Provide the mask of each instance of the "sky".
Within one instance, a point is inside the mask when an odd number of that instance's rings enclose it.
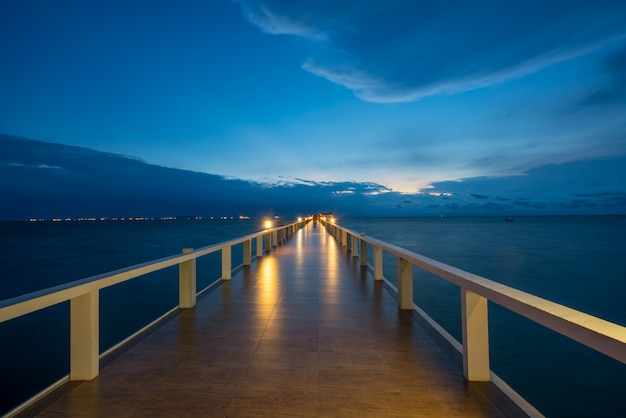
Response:
[[[399,0],[375,1],[327,0],[97,1],[3,0],[0,4],[0,133],[131,157],[151,164],[271,184],[376,183],[381,191],[417,196],[449,197],[458,195],[477,200],[532,202],[537,193],[552,194],[568,199],[621,196],[613,206],[626,210],[626,90],[626,4],[622,1],[423,1]]]

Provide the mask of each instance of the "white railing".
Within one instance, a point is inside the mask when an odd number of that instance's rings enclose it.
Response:
[[[373,275],[375,280],[383,280],[383,250],[397,257],[397,282],[398,308],[409,310],[417,310],[423,317],[425,313],[413,303],[413,282],[412,265],[417,266],[459,286],[461,290],[462,334],[462,341],[460,345],[446,332],[429,318],[425,318],[463,355],[463,370],[465,378],[469,381],[485,381],[496,380],[497,376],[490,372],[489,355],[487,300],[495,303],[567,337],[626,364],[626,328],[616,324],[470,273],[374,238],[347,229],[333,223],[323,222],[327,229],[344,246],[351,250],[353,257],[359,257],[361,267],[368,267],[368,243],[373,248]]]
[[[196,303],[196,259],[221,250],[222,277],[218,280],[230,280],[233,272],[231,255],[233,246],[243,243],[243,267],[252,263],[252,240],[256,239],[256,257],[261,257],[263,253],[280,244],[295,233],[306,222],[297,222],[291,224],[270,229],[198,249],[183,249],[182,254],[163,258],[83,279],[9,299],[0,302],[0,323],[64,302],[70,301],[70,374],[60,381],[75,380],[90,380],[98,376],[100,355],[99,350],[99,290],[172,266],[179,265],[179,309],[193,308]]]

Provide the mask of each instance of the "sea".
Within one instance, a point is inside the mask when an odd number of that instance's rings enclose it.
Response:
[[[338,224],[467,271],[621,325],[626,327],[626,216],[533,216],[507,220],[495,217],[338,218]],[[0,301],[121,268],[180,253],[183,248],[200,248],[261,230],[260,220],[230,219],[72,222],[0,222]],[[625,417],[626,407],[623,396],[626,385],[626,365],[550,331],[495,304],[489,303],[490,369],[547,417]],[[69,303],[63,303],[0,325],[0,416],[67,374],[69,366]],[[101,321],[100,351],[104,351],[178,304],[178,269],[173,267],[100,291]],[[461,338],[460,288],[414,267],[414,301],[460,342]],[[221,275],[219,252],[197,260],[198,289],[205,287]],[[384,258],[384,276],[395,283],[396,259],[386,254]],[[242,251],[234,249],[232,265],[240,265]]]

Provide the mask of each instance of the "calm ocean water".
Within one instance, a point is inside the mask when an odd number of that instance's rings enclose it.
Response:
[[[389,242],[468,271],[626,326],[626,216],[569,217],[522,217],[510,222],[488,217],[339,219],[341,225]],[[0,300],[135,264],[178,253],[185,247],[197,248],[260,230],[257,221],[206,221],[175,221],[84,223],[0,223]],[[549,331],[490,303],[491,369],[547,416],[626,416],[626,404],[622,400],[626,379],[626,366]],[[0,415],[67,373],[69,336],[68,323],[69,307],[63,304],[0,325],[2,340],[0,347]],[[178,273],[175,267],[101,291],[101,350],[105,350],[177,304]],[[460,310],[459,289],[438,278],[414,269],[415,302],[460,341]],[[198,288],[204,287],[220,275],[218,253],[198,261]],[[385,257],[385,276],[395,282],[395,259]],[[234,266],[241,262],[241,250],[232,252]]]

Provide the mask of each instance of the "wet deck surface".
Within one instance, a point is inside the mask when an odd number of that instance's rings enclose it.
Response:
[[[447,355],[413,319],[410,313],[398,310],[395,299],[361,267],[323,228],[310,224],[272,253],[263,257],[199,300],[196,309],[183,311],[104,366],[95,381],[72,384],[55,397],[56,401],[38,415],[44,417],[252,417],[256,416],[291,417],[490,417],[520,415],[498,396],[487,396],[493,389],[490,384],[467,384],[457,362]]]

